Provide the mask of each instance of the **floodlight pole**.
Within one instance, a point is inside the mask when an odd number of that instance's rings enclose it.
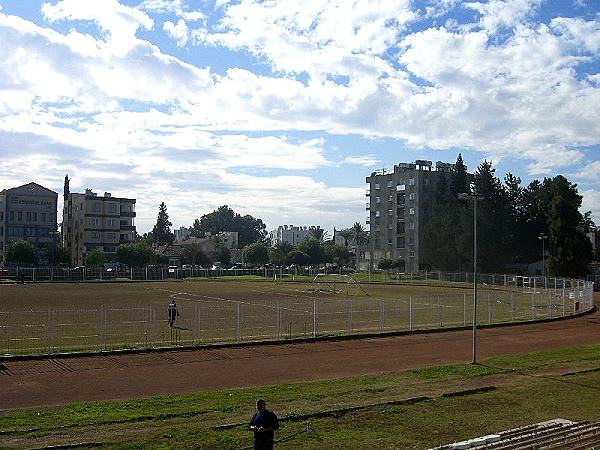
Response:
[[[473,299],[473,314],[472,337],[472,364],[477,364],[477,344],[476,340],[477,328],[477,252],[477,210],[477,202],[485,197],[467,193],[459,193],[459,199],[473,199],[474,213],[473,217],[474,219],[473,225],[474,233],[474,251],[473,276],[474,280]]]

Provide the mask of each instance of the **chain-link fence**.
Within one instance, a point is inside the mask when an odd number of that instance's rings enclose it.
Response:
[[[405,295],[399,290],[396,298],[376,298],[364,295],[343,295],[341,290],[326,298],[308,294],[300,296],[278,296],[265,292],[265,299],[258,302],[200,299],[192,293],[180,293],[170,296],[179,302],[179,315],[173,327],[169,326],[165,305],[141,304],[99,305],[95,307],[50,307],[46,310],[8,311],[5,306],[0,313],[0,354],[37,354],[78,351],[95,351],[136,348],[153,348],[171,346],[320,337],[332,335],[347,335],[472,326],[473,296],[464,290],[448,289],[448,293],[416,296]],[[477,324],[511,323],[567,316],[593,309],[593,283],[581,280],[482,274],[478,278],[479,285]],[[413,282],[441,283],[452,286],[464,287],[472,282],[473,274],[436,272],[411,275]],[[408,282],[403,278],[397,278],[396,282]]]

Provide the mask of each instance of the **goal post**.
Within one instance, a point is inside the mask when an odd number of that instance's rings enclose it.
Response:
[[[359,282],[349,275],[318,273],[313,280],[313,291],[315,292],[320,291],[338,293],[342,293],[345,291],[346,295],[350,295],[350,290],[355,288],[368,296],[369,295]]]

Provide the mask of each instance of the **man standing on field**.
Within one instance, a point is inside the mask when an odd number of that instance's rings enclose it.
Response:
[[[266,409],[266,403],[264,399],[260,398],[256,400],[256,409],[257,411],[250,421],[249,429],[254,432],[254,450],[273,450],[274,440],[274,431],[279,428],[278,418],[273,412]]]
[[[168,306],[168,313],[169,327],[173,327],[177,317],[179,314],[175,300],[174,301],[174,298]]]

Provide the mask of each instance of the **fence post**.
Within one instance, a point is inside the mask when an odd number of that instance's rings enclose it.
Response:
[[[241,306],[240,301],[236,302],[236,341],[240,341],[241,335],[241,328],[240,324],[241,316]]]
[[[384,324],[385,316],[384,318],[385,312],[385,306],[384,299],[381,299],[380,302],[380,332],[384,332]]]
[[[48,348],[48,353],[53,353],[53,334],[54,330],[53,323],[53,313],[52,308],[50,305],[48,308],[48,326],[47,324],[48,330],[48,338],[47,336],[48,342],[47,344]]]
[[[317,334],[317,313],[316,298],[313,298],[313,338],[316,338]]]
[[[563,310],[563,318],[566,314],[566,297],[565,299],[566,293],[565,285],[565,281],[563,278],[563,286],[562,290],[563,306],[562,304]]]
[[[488,291],[487,297],[488,301],[488,323],[491,324],[492,322],[492,308],[491,297],[491,293]]]
[[[413,308],[412,295],[409,299],[409,329],[412,330],[413,328]]]
[[[351,297],[349,300],[348,298],[348,334],[352,334],[353,328],[352,322],[353,318],[352,316],[353,314],[353,305]]]
[[[534,318],[535,310],[535,298],[536,280],[534,276],[533,280],[533,284],[534,283],[532,292],[531,297],[531,320],[535,319]]]
[[[281,320],[280,311],[280,301],[281,300],[277,299],[276,304],[276,338],[279,339],[280,339],[280,324]]]
[[[438,306],[439,326],[441,328],[443,327],[442,308],[440,296],[438,294],[437,298]]]
[[[466,328],[467,325],[467,306],[466,293],[463,293],[463,323]]]
[[[514,322],[515,320],[515,314],[514,295],[514,291],[511,290],[510,292],[511,300],[511,321]]]

